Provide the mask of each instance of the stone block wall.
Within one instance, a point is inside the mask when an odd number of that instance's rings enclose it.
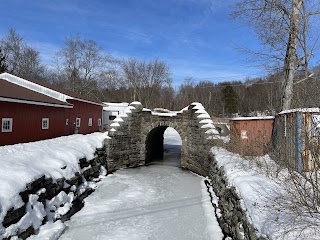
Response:
[[[224,173],[224,167],[219,167],[214,157],[213,153],[211,153],[210,158],[209,175],[212,185],[213,190],[219,199],[218,203],[219,205],[217,206],[220,210],[218,221],[221,228],[223,232],[226,237],[230,237],[234,240],[265,240],[265,238],[257,236],[256,230],[250,221],[246,213],[241,206],[240,199],[237,194],[236,190],[233,186],[229,186],[228,181]]]
[[[208,176],[208,164],[209,166],[208,158],[208,154],[211,147],[207,138],[208,137],[206,133],[207,129],[201,127],[205,124],[200,123],[201,119],[198,118],[201,113],[197,113],[198,109],[196,108],[194,109],[195,105],[191,104],[188,109],[188,129],[189,127],[188,136],[189,141],[186,143],[188,151],[188,160],[187,169],[188,169],[203,176]]]
[[[79,159],[80,172],[75,173],[74,177],[68,179],[62,178],[53,180],[52,178],[48,178],[43,175],[34,181],[27,184],[24,191],[20,192],[20,196],[25,204],[17,209],[9,209],[2,220],[1,223],[5,232],[0,232],[0,239],[7,240],[17,237],[20,239],[25,239],[32,235],[37,233],[39,227],[49,221],[55,221],[59,220],[64,221],[68,219],[83,206],[83,199],[94,191],[88,183],[91,181],[98,181],[99,174],[103,174],[103,169],[106,165],[106,161],[105,148],[101,148],[96,150],[95,158],[89,160],[85,158]],[[39,218],[38,222],[30,221],[29,216],[36,213]],[[15,234],[7,234],[10,232]]]
[[[128,167],[136,167],[144,165],[144,159],[141,159],[140,155],[141,145],[141,139],[140,135],[141,131],[142,106],[138,105],[131,105],[129,111],[115,119],[113,124],[111,124],[108,130],[108,134],[111,138],[105,140],[106,152],[108,157],[107,160],[107,164],[108,172],[112,172],[118,169]]]

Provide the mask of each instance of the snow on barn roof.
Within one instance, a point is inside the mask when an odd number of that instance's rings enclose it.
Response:
[[[274,116],[260,116],[258,117],[239,117],[230,119],[233,121],[242,120],[261,120],[274,119]]]
[[[11,83],[38,93],[41,94],[45,95],[51,98],[53,98],[59,101],[67,103],[68,99],[72,100],[76,100],[93,104],[98,105],[103,105],[103,104],[81,95],[65,89],[49,85],[35,80],[25,79],[5,72],[0,74],[0,79],[6,80],[7,81]]]
[[[312,112],[316,113],[320,112],[320,108],[296,108],[298,109],[293,109],[285,110],[279,113],[280,114],[284,114],[298,112],[312,113]]]
[[[0,80],[0,101],[11,102],[24,103],[28,104],[41,105],[48,106],[63,107],[70,108],[73,106],[65,101],[61,101],[43,94],[28,89],[12,83],[8,81],[1,79]]]
[[[106,102],[102,102],[106,105],[109,106],[120,106],[121,108],[121,106],[125,107],[129,106],[129,103],[125,102],[119,103]]]
[[[103,103],[105,106],[104,105],[103,110],[108,111],[116,111],[121,110],[129,106],[129,103],[124,102],[120,103],[113,103],[107,102],[103,102]]]
[[[177,116],[177,113],[179,112],[174,112],[172,111],[163,113],[159,112],[153,112],[152,110],[151,114],[154,115],[161,116],[165,116],[170,117]]]

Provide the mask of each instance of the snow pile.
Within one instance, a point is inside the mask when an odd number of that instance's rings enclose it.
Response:
[[[107,133],[92,133],[94,134],[83,135],[79,134],[35,142],[0,147],[0,214],[0,222],[2,222],[8,210],[12,208],[17,209],[24,205],[19,193],[25,190],[27,184],[36,180],[43,176],[55,180],[61,178],[70,179],[75,176],[75,172],[81,172],[78,162],[81,158],[93,159],[96,148],[102,148],[104,139],[108,137]],[[18,223],[26,226],[31,221],[35,227],[39,227],[45,214],[42,203],[40,207],[38,200],[40,192],[34,195],[30,195],[27,207],[27,213]],[[14,232],[18,224],[14,224],[5,230]],[[72,202],[73,196],[57,196],[63,198],[69,197]],[[5,231],[0,223],[0,233]],[[57,202],[48,204],[53,206],[58,204]],[[68,206],[64,206],[64,211],[67,211]],[[52,201],[56,201],[54,198]]]
[[[202,125],[201,128],[207,130],[204,132],[208,135],[207,139],[212,139],[219,135],[219,133],[216,129],[210,116],[206,111],[202,104],[197,102],[195,102],[191,104],[193,107],[192,109],[197,111],[194,113],[198,114],[197,117],[199,119],[199,123]]]
[[[51,200],[47,202],[47,206],[45,207],[49,210],[48,212],[48,216],[47,216],[49,221],[54,220],[65,214],[69,211],[72,206],[72,201],[74,200],[74,196],[75,197],[73,192],[68,193],[68,194],[63,191],[61,191],[57,196],[52,198]]]
[[[132,115],[132,111],[137,109],[140,108],[144,111],[151,111],[148,109],[142,108],[142,104],[139,102],[135,101],[131,103],[130,104],[130,105],[125,108],[124,113],[120,114],[116,117],[110,125],[111,129],[110,128],[110,132],[116,132],[117,130],[121,125],[126,119],[127,118],[128,118],[131,113]]]
[[[296,108],[298,109],[293,109],[285,110],[279,113],[280,114],[284,114],[291,113],[300,112],[311,113],[315,112],[313,113],[318,113],[320,112],[320,108]]]
[[[172,111],[167,109],[161,108],[154,108],[154,109],[151,113],[152,115],[163,116],[170,116],[168,117],[178,116],[176,115],[182,113],[182,111]]]
[[[242,206],[247,212],[251,219],[252,223],[261,235],[269,239],[276,240],[284,239],[288,240],[301,239],[315,240],[320,238],[315,234],[314,229],[303,226],[295,225],[292,213],[288,210],[277,204],[280,198],[285,196],[285,190],[283,185],[271,177],[266,175],[265,170],[263,170],[256,165],[253,159],[245,159],[237,154],[231,153],[224,149],[223,148],[213,147],[212,150],[219,165],[223,166],[230,185],[235,186],[240,197],[241,198]],[[255,160],[267,165],[270,167],[275,167],[275,163],[266,155]],[[310,223],[311,223],[312,219],[304,219]],[[281,174],[286,174],[286,172],[282,172]]]
[[[162,108],[154,108],[153,112],[163,113],[167,113],[172,112],[170,110]]]
[[[171,111],[169,112],[152,112],[152,115],[163,116],[167,116],[172,117],[173,116],[177,116],[177,113],[179,112]]]
[[[36,229],[40,227],[42,225],[42,221],[46,215],[46,211],[43,204],[38,201],[39,196],[37,194],[33,194],[29,196],[29,200],[26,207],[26,213],[17,224],[13,224],[8,227],[5,231],[0,227],[0,234],[4,233],[6,230],[6,233],[14,233],[18,232],[19,229],[27,229],[31,224]]]
[[[40,230],[38,234],[37,235],[33,235],[28,238],[30,240],[54,240],[58,239],[61,235],[63,231],[66,227],[65,224],[59,220],[55,222],[49,222],[46,224],[40,227]]]

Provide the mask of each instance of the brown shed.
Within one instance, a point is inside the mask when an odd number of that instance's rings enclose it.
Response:
[[[265,117],[245,117],[235,118],[231,119],[230,124],[230,146],[232,151],[240,154],[257,156],[267,154],[268,146],[271,141],[274,122],[274,116],[267,116]]]

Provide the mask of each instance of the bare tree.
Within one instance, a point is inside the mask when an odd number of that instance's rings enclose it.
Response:
[[[130,58],[130,59],[122,61],[121,66],[123,72],[124,80],[128,84],[129,88],[132,88],[134,92],[133,99],[141,102],[148,107],[152,107],[152,103],[154,98],[156,94],[158,94],[162,87],[170,86],[171,82],[169,66],[164,62],[157,59],[152,60],[149,62],[139,60],[135,58]]]
[[[46,69],[45,65],[41,64],[40,54],[37,50],[28,45],[22,37],[12,28],[10,28],[7,35],[1,39],[0,44],[4,54],[6,61],[8,71],[21,77],[31,78],[42,79],[45,73]]]
[[[290,109],[293,93],[293,81],[296,69],[300,66],[308,67],[308,61],[313,54],[308,51],[306,35],[311,29],[308,20],[311,16],[319,14],[319,2],[314,7],[315,11],[309,6],[316,1],[292,0],[240,0],[235,6],[234,17],[242,19],[247,24],[253,27],[259,39],[267,51],[259,54],[265,57],[272,57],[282,62],[283,80],[283,85],[282,110]],[[302,57],[297,55],[302,52]],[[300,47],[304,51],[299,51]]]
[[[65,38],[65,44],[63,48],[59,50],[56,56],[56,62],[58,74],[61,82],[66,82],[66,87],[75,92],[92,96],[93,97],[97,97],[93,94],[97,89],[98,83],[102,73],[108,70],[108,65],[110,62],[110,55],[104,53],[102,49],[95,41],[91,40],[83,40],[78,36],[74,36]]]
[[[0,72],[4,72],[7,71],[7,66],[5,57],[2,55],[2,52],[0,48]]]
[[[183,80],[185,81],[179,86],[177,98],[180,103],[179,107],[182,108],[186,106],[192,102],[193,101],[197,101],[195,94],[195,87],[196,85],[194,79],[191,77],[187,77]]]

